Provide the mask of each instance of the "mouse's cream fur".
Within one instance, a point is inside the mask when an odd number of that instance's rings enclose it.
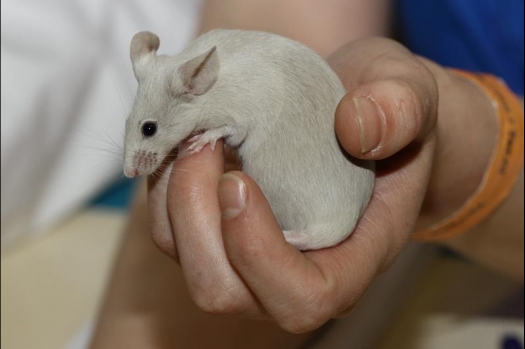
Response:
[[[332,246],[343,240],[352,232],[372,193],[374,180],[373,162],[356,160],[345,154],[338,144],[334,129],[334,116],[336,107],[345,93],[342,83],[324,60],[312,50],[297,42],[270,33],[236,30],[213,30],[194,40],[183,52],[175,56],[156,55],[160,40],[154,33],[146,32],[137,33],[131,43],[131,57],[135,74],[139,83],[136,101],[126,124],[124,173],[129,176],[148,175],[155,171],[171,150],[195,131],[204,130],[202,134],[192,137],[190,151],[197,152],[207,143],[214,145],[217,139],[224,138],[226,143],[238,149],[244,171],[258,183],[268,200],[284,233],[286,240],[301,250],[316,249]],[[157,132],[151,137],[142,136],[141,127],[147,121],[157,123]]]

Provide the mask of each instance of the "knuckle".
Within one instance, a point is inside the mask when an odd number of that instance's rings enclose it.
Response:
[[[230,292],[218,291],[220,292],[210,292],[208,289],[192,293],[192,298],[197,307],[206,313],[214,315],[225,315],[238,314],[243,312],[245,308],[241,298],[236,296]]]
[[[384,108],[385,116],[388,120],[387,123],[390,127],[392,136],[400,133],[397,131],[402,131],[402,134],[410,134],[411,138],[415,138],[420,131],[426,115],[423,101],[426,97],[418,90],[416,85],[409,79],[395,77],[378,82],[376,93],[381,101]]]
[[[327,317],[321,316],[315,312],[314,313],[306,314],[299,316],[294,316],[287,319],[279,323],[279,326],[284,330],[290,333],[295,334],[300,334],[312,331],[320,327],[330,319]]]
[[[330,296],[330,293],[326,292],[329,289],[325,288],[323,292],[313,292],[305,294],[297,304],[297,306],[289,309],[287,313],[282,315],[280,319],[276,321],[282,329],[293,334],[299,334],[315,330],[323,325],[328,321],[336,314],[334,306],[334,297]]]
[[[388,90],[393,92],[397,100],[409,103],[409,107],[415,109],[419,107],[419,97],[415,87],[410,81],[403,78],[393,78],[386,83],[389,83]]]

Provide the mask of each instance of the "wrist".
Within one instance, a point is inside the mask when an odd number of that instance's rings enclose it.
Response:
[[[438,86],[440,100],[437,125],[437,143],[432,172],[417,228],[429,226],[451,215],[463,205],[474,193],[480,185],[494,150],[498,131],[498,123],[495,110],[488,97],[477,85],[427,60],[422,60],[435,76]]]

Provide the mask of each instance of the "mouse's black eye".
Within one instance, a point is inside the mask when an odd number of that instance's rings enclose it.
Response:
[[[147,137],[151,137],[152,136],[156,133],[157,129],[157,124],[154,122],[145,122],[142,126],[142,132],[143,136]]]

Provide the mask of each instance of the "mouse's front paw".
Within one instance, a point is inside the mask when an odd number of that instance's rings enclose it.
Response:
[[[217,135],[213,130],[209,130],[202,134],[197,135],[189,139],[188,142],[193,144],[188,147],[188,151],[192,154],[199,153],[206,144],[210,144],[212,150],[214,150],[216,145],[217,139],[221,138],[221,135]]]

